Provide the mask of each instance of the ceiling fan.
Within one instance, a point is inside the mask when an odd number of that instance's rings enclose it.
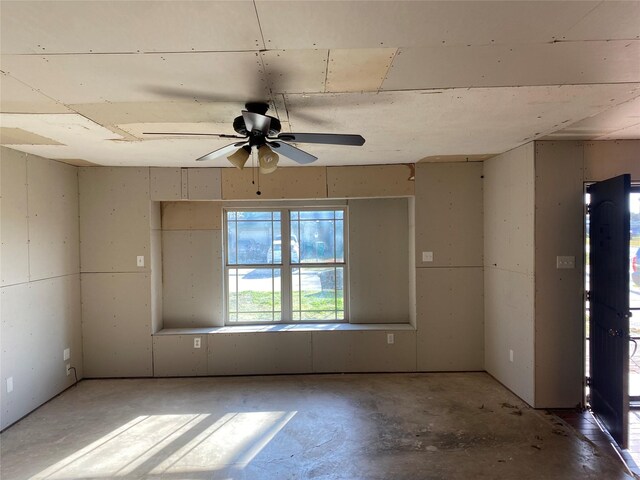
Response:
[[[280,154],[300,164],[310,164],[318,158],[286,142],[360,146],[364,144],[365,140],[361,135],[349,134],[305,133],[281,133],[281,123],[277,118],[267,115],[269,104],[261,102],[248,102],[241,114],[233,120],[233,128],[239,135],[196,133],[146,132],[143,134],[164,135],[180,135],[215,136],[221,138],[232,138],[236,141],[196,159],[196,161],[212,160],[224,156],[237,168],[242,169],[254,148],[257,151],[260,173],[267,174],[276,170]]]

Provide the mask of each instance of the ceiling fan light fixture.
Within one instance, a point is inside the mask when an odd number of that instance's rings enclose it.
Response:
[[[250,155],[250,147],[243,146],[235,152],[227,157],[227,158],[232,165],[241,170],[242,170]]]
[[[258,156],[260,171],[261,174],[267,174],[271,173],[275,171],[277,167],[279,159],[279,155],[272,151],[270,147],[266,145],[261,145],[258,150]]]

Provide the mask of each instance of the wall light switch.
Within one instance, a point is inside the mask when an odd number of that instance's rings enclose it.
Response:
[[[144,256],[137,256],[137,266],[140,267],[144,267]]]
[[[390,344],[394,344],[395,338],[393,333],[389,333],[388,335],[387,333],[387,343]]]
[[[559,269],[574,269],[575,267],[575,256],[557,256],[556,259],[556,268]]]
[[[7,393],[11,393],[13,390],[13,377],[8,377],[6,380],[6,389]]]
[[[194,337],[194,348],[201,348],[201,339],[200,337],[196,337],[195,339]]]
[[[429,251],[423,251],[422,254],[422,261],[425,262],[433,262],[433,252]]]
[[[514,353],[512,349],[510,349],[509,352],[509,361],[512,362],[514,361]]]
[[[63,360],[67,360],[70,359],[70,348],[65,348],[63,352]]]

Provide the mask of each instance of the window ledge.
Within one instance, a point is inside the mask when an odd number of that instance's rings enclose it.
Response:
[[[305,324],[253,325],[231,326],[203,328],[185,328],[163,329],[154,334],[155,336],[170,335],[202,335],[215,334],[277,332],[305,332],[328,331],[414,331],[415,327],[409,323],[395,324],[356,324],[341,323],[337,324]]]

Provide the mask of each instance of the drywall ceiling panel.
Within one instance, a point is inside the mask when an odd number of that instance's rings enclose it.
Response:
[[[106,168],[84,167],[79,169],[81,264],[81,272],[133,272],[148,271],[150,259],[149,231],[150,227],[149,194],[149,168]],[[138,267],[136,263],[137,256],[145,256],[145,267]]]
[[[290,199],[327,198],[326,169],[321,167],[287,168],[279,167],[276,171],[267,175],[257,175],[257,169],[246,168],[242,170],[234,168],[222,168],[222,199],[229,200],[252,199]],[[281,156],[280,165],[284,163]]]
[[[228,144],[228,139],[209,138],[205,139],[177,138],[137,141],[119,141],[89,142],[79,138],[74,144],[65,146],[21,145],[11,147],[19,150],[49,158],[63,160],[69,158],[73,158],[89,160],[95,164],[106,166],[125,166],[189,167],[200,165],[195,159]],[[206,161],[207,166],[221,167],[230,165],[226,159],[222,157],[213,161]]]
[[[150,170],[150,198],[155,201],[170,200],[178,200],[182,198],[182,172],[180,168],[152,168]]]
[[[610,133],[599,138],[601,140],[606,140],[629,139],[627,140],[636,139],[640,139],[640,123],[632,126],[621,129]]]
[[[436,155],[423,158],[418,161],[421,162],[443,162],[447,163],[456,162],[481,162],[487,160],[496,154],[483,154],[479,155],[477,154],[475,155]]]
[[[198,202],[185,201],[181,202],[162,202],[162,230],[221,230],[222,226],[221,208],[221,204],[217,202]]]
[[[153,347],[154,377],[199,376],[207,375],[207,337],[200,335],[159,335],[153,337]],[[200,348],[194,348],[194,339],[200,338]]]
[[[628,128],[630,134],[633,131],[633,127],[640,124],[640,96],[634,99],[623,103],[610,108],[600,113],[570,125],[563,129],[552,133],[545,138],[548,139],[563,139],[567,140],[584,139],[595,139],[611,137],[618,138],[617,135],[623,135]],[[631,138],[640,138],[639,136],[632,136]]]
[[[272,2],[259,0],[255,3],[267,49],[314,48],[367,48],[447,45],[533,43],[551,42],[565,32],[599,3],[597,2],[414,2],[381,1],[351,2],[308,2],[288,1],[278,2],[276,9]]]
[[[86,377],[139,377],[153,375],[152,362],[151,310],[150,278],[148,273],[82,273],[81,278],[83,349],[84,355],[84,369]]]
[[[7,74],[0,74],[0,112],[7,113],[71,113],[71,110],[65,106],[46,96],[34,89],[28,86]],[[0,62],[4,59],[0,56]],[[5,69],[4,64],[0,68]]]
[[[397,48],[371,48],[367,49],[334,49],[329,52],[329,65],[327,73],[326,86],[325,91],[330,92],[357,92],[364,91],[375,92],[379,90],[396,53]]]
[[[88,104],[108,102],[157,102],[163,100],[190,100],[195,97],[200,100],[213,99],[220,101],[245,101],[248,97],[263,98],[269,96],[262,72],[262,61],[256,52],[229,52],[145,54],[63,55],[4,55],[2,59],[3,69],[21,81],[38,90],[49,97],[65,104]]]
[[[484,370],[483,266],[468,268],[419,268],[416,273],[417,277],[417,370],[422,371],[473,371]]]
[[[180,135],[184,133],[195,134],[199,134],[195,138],[205,139],[210,138],[216,139],[219,137],[213,136],[208,137],[208,134],[217,133],[231,135],[237,135],[232,126],[233,118],[228,118],[229,122],[217,123],[208,122],[194,123],[166,123],[162,122],[152,123],[143,123],[117,124],[118,128],[138,138],[147,140],[173,138],[188,139],[191,135]],[[239,113],[243,108],[236,111],[239,116]],[[234,141],[231,138],[227,143]]]
[[[407,372],[416,370],[416,331],[381,330],[383,331],[319,331],[313,332],[313,373],[346,372]],[[387,344],[387,333],[394,333],[394,344]]]
[[[261,52],[267,77],[267,82],[274,93],[289,93],[324,92],[327,73],[327,67],[328,51],[319,49],[293,50],[270,50]]]
[[[414,195],[414,181],[409,180],[413,165],[381,165],[379,166],[357,166],[331,167],[327,168],[327,179],[328,197],[333,198],[378,197],[393,197]]]
[[[115,2],[2,2],[1,40],[3,53],[82,53],[202,51],[248,50],[264,48],[253,2],[249,1],[219,2],[158,2],[119,1]]]
[[[53,140],[27,131],[19,128],[10,128],[0,127],[0,145],[22,145],[26,144],[39,145],[60,145],[60,143]]]
[[[217,168],[190,168],[187,170],[188,186],[188,198],[191,200],[218,200],[222,198],[221,187],[221,169]]]
[[[640,38],[640,2],[634,1],[604,1],[592,10],[571,28],[562,34],[558,39],[571,41],[584,40],[599,40],[636,39]]]
[[[527,45],[490,46],[444,46],[424,48],[404,48],[399,50],[382,85],[382,90],[403,90],[461,87],[510,86],[582,84],[636,82],[640,81],[640,41],[596,41],[592,42],[564,42]]]
[[[29,235],[29,258],[30,280],[34,280],[80,273],[79,242],[78,168],[42,158],[29,157],[27,161],[28,177]]]
[[[457,89],[409,92],[351,93],[315,95],[287,95],[290,123],[294,131],[318,132],[318,126],[301,116],[296,116],[296,111],[325,120],[323,131],[329,133],[360,133],[367,142],[361,147],[303,144],[297,145],[317,157],[320,165],[400,163],[412,163],[423,158],[435,155],[486,154],[506,151],[533,139],[538,138],[605,109],[638,96],[638,84],[616,85],[582,85]]]
[[[39,148],[46,152],[65,152],[67,145],[87,144],[94,145],[98,144],[103,140],[121,139],[122,137],[82,116],[77,114],[21,114],[1,113],[0,120],[4,128],[16,128],[51,139],[55,142],[44,145],[32,145],[35,149]],[[66,158],[74,158],[73,154]],[[14,147],[23,150],[19,146]],[[54,158],[60,158],[57,154]],[[50,159],[47,155],[42,155]]]
[[[0,229],[2,237],[0,254],[1,266],[1,286],[27,282],[29,278],[28,241],[27,180],[27,166],[26,155],[6,148],[0,148],[0,197],[1,201],[0,210]]]
[[[208,375],[280,374],[291,373],[312,373],[311,342],[311,332],[272,332],[270,333],[236,333],[208,335]]]
[[[181,231],[162,231],[163,307],[163,328],[192,328],[222,326],[223,322],[223,278],[221,253],[222,249],[221,230]]]

